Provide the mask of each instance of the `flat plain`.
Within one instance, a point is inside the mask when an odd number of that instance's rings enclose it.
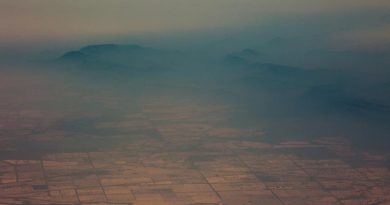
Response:
[[[320,205],[337,204],[341,205],[390,204],[390,189],[389,154],[375,154],[353,149],[346,139],[332,136],[309,140],[286,140],[274,143],[261,140],[265,134],[261,129],[243,128],[231,126],[225,121],[226,114],[231,108],[227,105],[197,102],[193,99],[177,98],[167,95],[145,96],[139,99],[137,109],[129,110],[124,117],[112,119],[90,121],[77,118],[58,124],[57,119],[60,114],[53,110],[9,108],[1,111],[0,201],[2,205],[30,204],[51,205],[91,204],[154,205]],[[95,99],[108,106],[116,106],[116,99],[101,98]],[[82,119],[91,119],[95,116],[91,114]],[[76,127],[81,123],[83,127]]]

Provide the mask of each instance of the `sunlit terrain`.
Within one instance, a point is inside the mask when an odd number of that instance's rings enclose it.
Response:
[[[389,176],[388,165],[389,158],[383,155],[375,155],[352,150],[350,144],[345,139],[332,137],[318,139],[313,141],[284,141],[274,144],[265,143],[261,140],[264,133],[257,129],[243,129],[232,127],[226,124],[226,114],[231,108],[224,104],[211,104],[188,98],[179,98],[170,94],[143,97],[126,103],[139,108],[126,110],[120,119],[99,119],[96,113],[74,113],[70,120],[58,125],[58,112],[29,109],[14,111],[9,110],[5,113],[8,117],[3,122],[2,134],[13,138],[2,138],[2,146],[1,177],[1,204],[8,204],[258,204],[373,204],[387,201],[389,189],[387,182]],[[106,109],[115,109],[118,101],[110,97],[84,96],[89,99],[104,105]],[[49,127],[55,123],[59,127]],[[12,142],[18,140],[14,147]]]

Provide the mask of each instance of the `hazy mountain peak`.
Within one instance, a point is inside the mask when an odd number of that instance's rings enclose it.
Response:
[[[87,59],[88,58],[95,58],[98,56],[102,56],[114,54],[125,54],[127,55],[134,54],[134,52],[152,50],[150,49],[144,48],[138,45],[134,44],[125,45],[113,44],[96,44],[94,45],[89,45],[85,46],[78,50],[75,50],[67,52],[60,57],[59,60],[72,61],[83,61]]]
[[[256,62],[259,62],[260,58],[260,54],[257,50],[249,48],[247,48],[238,52],[234,52],[226,55],[224,60],[229,64],[234,65],[238,65],[242,66],[243,65],[247,65],[252,64]]]
[[[138,45],[132,44],[128,45],[110,44],[98,44],[94,45],[89,45],[84,47],[80,49],[81,52],[93,54],[93,53],[110,52],[117,51],[115,52],[126,51],[142,49],[142,47]]]
[[[84,60],[86,57],[87,56],[83,53],[79,51],[71,51],[64,54],[64,55],[60,57],[60,60],[65,60],[69,61],[69,60],[73,61],[77,61]]]

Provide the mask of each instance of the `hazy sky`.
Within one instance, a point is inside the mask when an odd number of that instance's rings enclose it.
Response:
[[[53,40],[58,40],[121,35],[134,35],[200,31],[253,24],[274,18],[291,15],[328,15],[357,12],[361,11],[390,10],[390,0],[384,0],[275,0],[33,0],[29,1],[21,0],[0,0],[0,44],[7,44]],[[360,39],[365,38],[388,39],[390,26],[379,25],[372,28],[362,28],[356,31],[345,32],[338,38],[345,38],[345,35]]]

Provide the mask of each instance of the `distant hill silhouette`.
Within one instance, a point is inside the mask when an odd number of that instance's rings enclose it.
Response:
[[[108,52],[130,52],[132,51],[146,49],[138,45],[132,44],[134,45],[126,45],[108,44],[102,44],[98,45],[91,45],[81,48],[80,51],[89,54],[93,54],[97,55],[100,54],[104,54]]]
[[[95,70],[114,70],[116,71],[121,70],[125,71],[156,70],[165,68],[171,66],[175,59],[173,54],[169,52],[156,50],[157,49],[148,48],[137,45],[128,45],[106,44],[101,44],[97,45],[90,45],[80,48],[82,49],[67,52],[57,59],[56,62],[69,68],[76,68],[86,70],[94,69]]]
[[[222,62],[225,72],[234,72],[236,77],[231,79],[230,84],[231,89],[238,91],[240,93],[247,93],[252,98],[263,95],[263,98],[253,99],[255,103],[261,103],[266,97],[268,101],[274,100],[277,102],[284,101],[289,102],[289,106],[295,106],[295,110],[310,109],[320,112],[329,112],[359,115],[369,115],[385,113],[389,113],[390,109],[386,104],[367,98],[360,96],[355,96],[355,93],[351,93],[347,90],[342,90],[346,86],[351,86],[354,84],[345,73],[339,70],[325,69],[308,69],[292,66],[263,62],[260,55],[254,50],[250,49],[246,49],[241,51],[228,54],[225,56]],[[384,90],[382,88],[377,90]]]
[[[66,53],[58,60],[69,61],[83,61],[87,59],[87,55],[82,52],[78,51],[71,51]]]
[[[99,45],[90,45],[82,48],[78,50],[72,51],[67,52],[57,60],[74,61],[86,60],[89,58],[98,57],[102,55],[104,55],[116,53],[121,53],[133,51],[134,53],[134,50],[141,49],[141,47],[137,45],[126,45],[106,44],[103,44]]]

